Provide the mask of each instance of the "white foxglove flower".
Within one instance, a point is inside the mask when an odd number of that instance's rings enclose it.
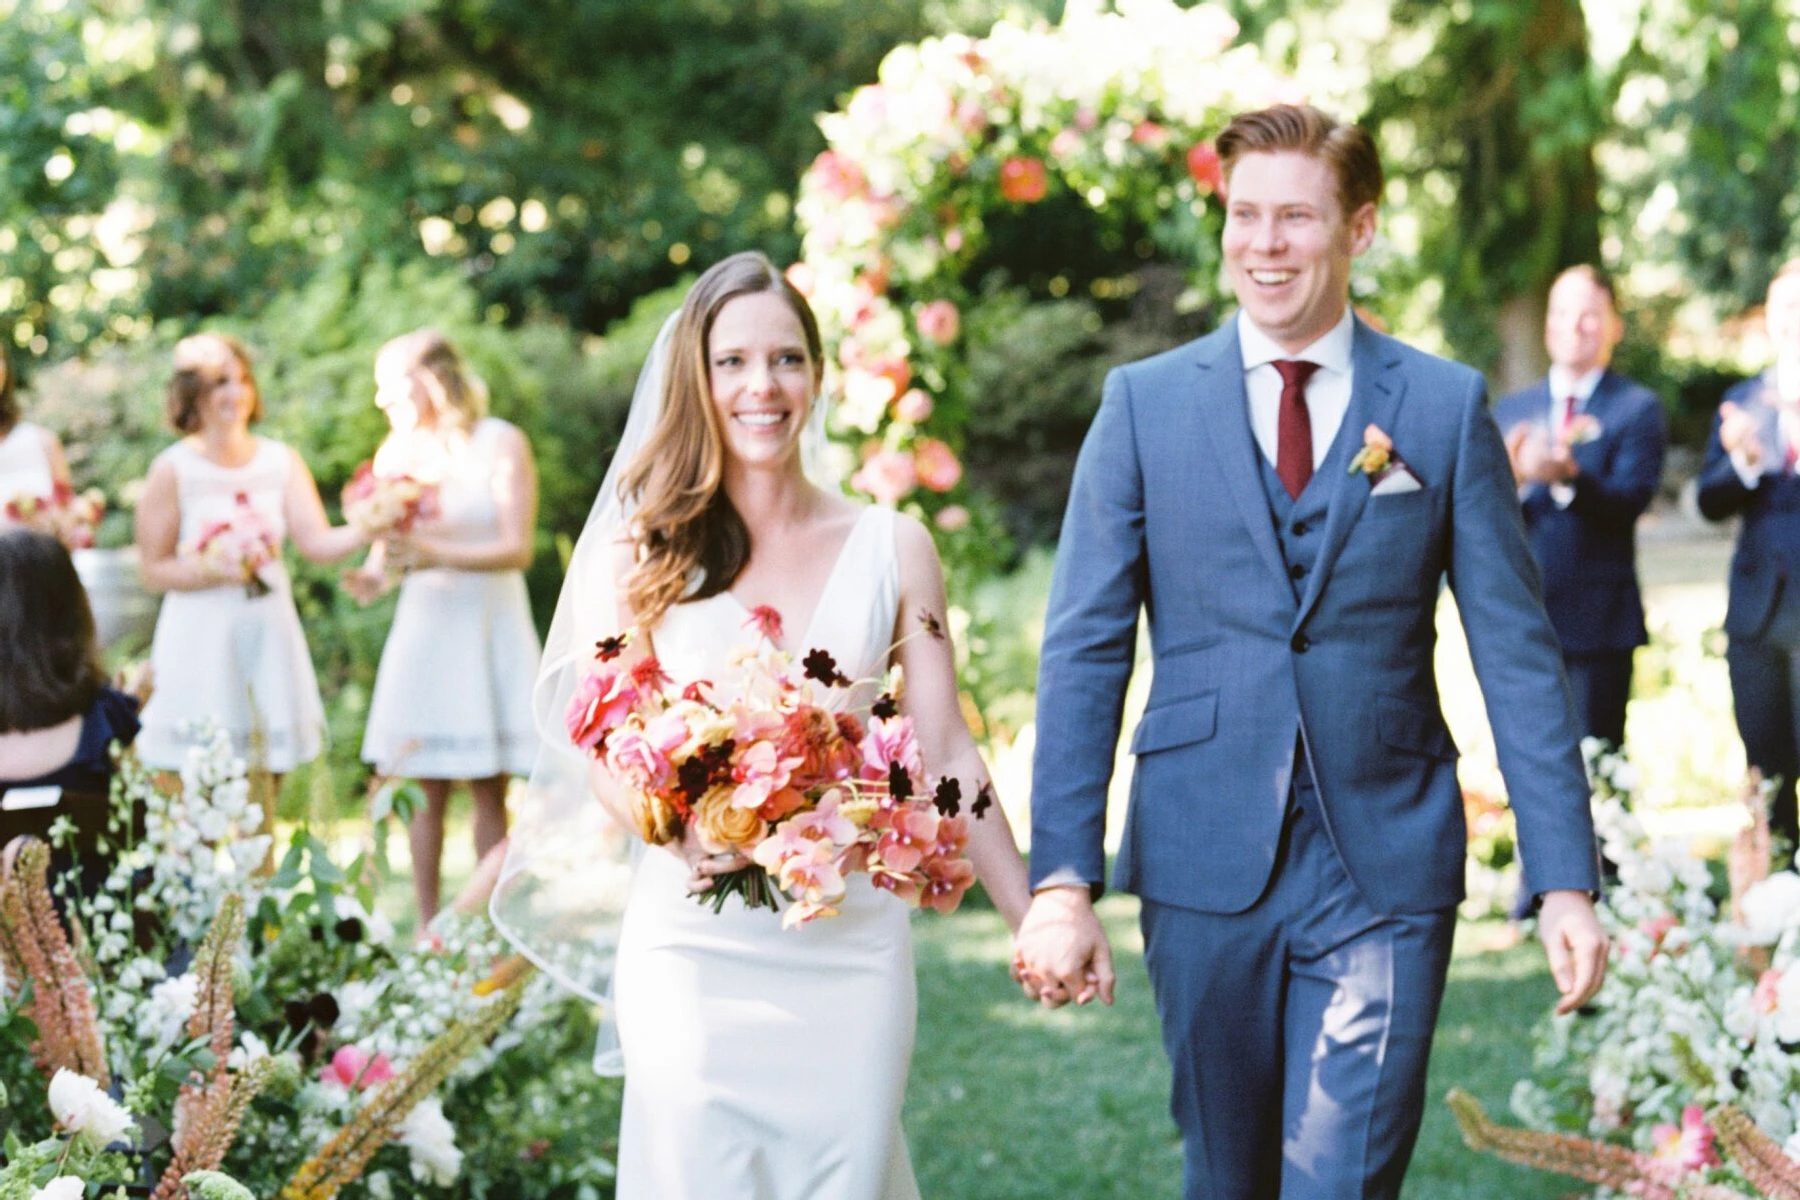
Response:
[[[51,1080],[48,1091],[49,1106],[59,1126],[69,1133],[101,1148],[122,1140],[135,1129],[134,1120],[128,1112],[103,1091],[95,1080],[60,1067]]]
[[[447,1187],[456,1180],[462,1164],[463,1152],[454,1143],[455,1131],[443,1113],[441,1102],[434,1096],[417,1104],[401,1123],[396,1140],[409,1149],[411,1171],[416,1180]]]
[[[58,1176],[31,1194],[30,1200],[81,1200],[85,1195],[85,1183],[77,1176]]]

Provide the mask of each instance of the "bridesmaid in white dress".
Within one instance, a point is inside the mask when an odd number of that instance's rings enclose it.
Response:
[[[21,494],[49,498],[58,485],[70,486],[70,474],[61,444],[51,431],[22,419],[17,397],[16,381],[5,344],[0,341],[0,527],[9,524],[3,512],[6,505]]]
[[[268,769],[278,777],[318,755],[322,742],[325,717],[285,566],[278,556],[257,573],[267,592],[253,597],[241,572],[195,552],[202,530],[250,508],[281,545],[290,537],[302,555],[315,563],[337,562],[366,542],[355,528],[330,526],[309,468],[292,448],[249,432],[263,410],[246,348],[227,334],[204,333],[178,342],[166,400],[168,420],[183,437],[154,460],[135,517],[144,586],[165,593],[151,646],[153,690],[136,745],[141,759],[153,768],[178,769],[197,737],[199,721],[211,718],[230,734],[240,752],[248,753],[253,725],[262,727]]]
[[[616,1015],[626,1074],[618,1185],[619,1200],[912,1200],[918,1196],[900,1119],[914,1035],[916,998],[907,907],[854,875],[840,915],[783,931],[780,915],[730,900],[718,915],[691,895],[747,860],[708,854],[690,832],[687,842],[644,850],[620,932],[615,981]],[[911,517],[858,504],[813,485],[804,473],[800,444],[821,381],[821,338],[807,303],[761,254],[746,253],[722,261],[696,282],[673,329],[658,425],[622,475],[621,494],[634,501],[630,538],[615,551],[624,619],[650,632],[627,653],[654,653],[676,681],[717,676],[734,650],[761,638],[749,610],[768,605],[783,617],[775,645],[793,653],[824,647],[851,678],[877,675],[889,665],[890,645],[947,613],[941,569],[929,532]],[[955,776],[972,799],[989,781],[960,709],[948,641],[916,635],[891,654],[906,674],[902,708],[914,720],[928,776]],[[998,806],[971,824],[970,856],[989,893],[1014,929],[1029,900],[1025,871]],[[616,784],[596,765],[594,784],[604,802]]]
[[[386,343],[376,358],[377,403],[390,419],[391,431],[374,457],[377,474],[404,474],[438,483],[437,516],[419,523],[408,535],[378,542],[363,568],[346,576],[346,585],[365,602],[387,585],[386,565],[407,564],[399,601],[380,661],[361,756],[384,772],[419,779],[428,803],[409,824],[414,882],[421,927],[438,912],[444,820],[451,787],[467,779],[474,803],[474,838],[478,858],[485,857],[506,835],[505,796],[510,775],[528,773],[537,744],[530,703],[539,652],[522,571],[531,564],[537,500],[535,470],[527,439],[515,426],[485,413],[485,392],[452,344],[435,330],[420,330]]]

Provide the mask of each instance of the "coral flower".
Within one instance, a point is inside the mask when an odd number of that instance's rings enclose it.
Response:
[[[1203,192],[1216,193],[1223,189],[1222,162],[1216,149],[1211,143],[1201,142],[1189,149],[1187,156],[1187,167],[1190,175]]]
[[[967,858],[935,858],[927,861],[925,868],[927,881],[921,890],[919,903],[921,908],[931,908],[945,915],[954,912],[975,878],[974,868]]]
[[[915,442],[914,453],[915,474],[920,484],[933,491],[941,493],[951,490],[961,479],[963,470],[962,465],[953,451],[942,441],[931,438],[920,438]]]
[[[934,408],[931,397],[924,391],[914,388],[907,391],[894,402],[894,413],[897,419],[919,425],[929,418]]]
[[[323,1082],[337,1085],[349,1090],[360,1090],[387,1082],[396,1076],[393,1067],[386,1054],[378,1052],[371,1056],[355,1045],[346,1045],[339,1048],[321,1072]]]
[[[939,346],[948,346],[956,340],[960,331],[960,315],[956,306],[951,300],[939,299],[922,305],[916,310],[915,319],[919,334],[927,341]]]
[[[917,485],[917,474],[913,457],[903,452],[883,449],[877,451],[868,458],[851,479],[852,486],[874,498],[879,503],[890,506],[895,505]]]
[[[918,868],[937,841],[939,818],[930,808],[922,807],[905,807],[892,815],[888,829],[879,838],[876,849],[884,864],[894,872],[909,873]]]
[[[1001,166],[999,177],[999,187],[1002,197],[1010,202],[1030,204],[1042,200],[1047,193],[1047,171],[1042,161],[1034,157],[1015,156],[1005,159]]]

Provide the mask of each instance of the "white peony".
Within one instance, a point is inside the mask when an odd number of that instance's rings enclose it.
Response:
[[[1792,871],[1784,871],[1772,875],[1754,885],[1744,894],[1741,903],[1744,924],[1755,942],[1764,944],[1773,943],[1784,933],[1800,924],[1800,875]]]
[[[85,1195],[85,1183],[77,1176],[58,1176],[31,1194],[30,1200],[81,1200]]]
[[[231,1051],[228,1060],[228,1067],[234,1071],[242,1071],[257,1062],[270,1056],[271,1050],[267,1043],[255,1033],[245,1029],[239,1036],[239,1045]]]
[[[95,1147],[103,1148],[123,1139],[135,1129],[134,1120],[128,1112],[103,1091],[95,1080],[60,1067],[51,1080],[48,1091],[49,1106],[59,1126],[72,1135],[86,1140]]]
[[[171,1048],[184,1037],[186,1027],[197,1006],[199,977],[191,971],[181,976],[163,980],[151,988],[148,999],[138,1016],[137,1029],[139,1036],[155,1049],[164,1050]]]
[[[441,1102],[433,1096],[421,1102],[412,1109],[401,1123],[396,1140],[409,1149],[411,1171],[416,1180],[447,1187],[457,1179],[464,1154],[455,1144],[453,1128],[443,1113]]]

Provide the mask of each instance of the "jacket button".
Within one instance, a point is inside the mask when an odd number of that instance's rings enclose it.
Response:
[[[1305,536],[1309,528],[1308,524],[1304,520],[1294,522],[1290,528],[1291,534],[1296,537]]]
[[[1307,570],[1303,564],[1296,563],[1290,565],[1289,572],[1291,579],[1298,581],[1306,576]]]
[[[1296,633],[1292,638],[1290,643],[1292,650],[1296,653],[1304,653],[1309,649],[1311,644],[1309,638],[1303,633]]]

